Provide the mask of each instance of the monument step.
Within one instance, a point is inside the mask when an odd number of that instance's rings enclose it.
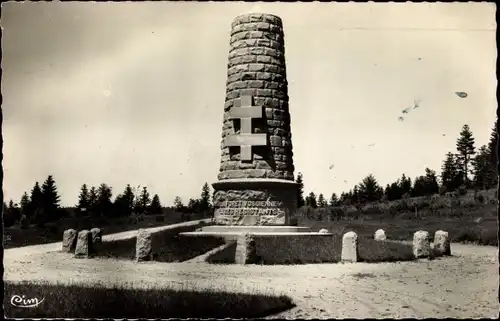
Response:
[[[213,226],[206,226],[199,229],[196,231],[203,232],[225,232],[236,233],[249,232],[253,233],[256,232],[276,233],[276,232],[280,233],[287,232],[311,232],[311,227],[287,226],[241,226],[237,225],[227,226],[215,225]]]

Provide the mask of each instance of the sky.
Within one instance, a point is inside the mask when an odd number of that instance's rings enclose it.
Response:
[[[487,143],[493,126],[496,110],[496,76],[495,5],[490,3],[321,3],[169,2],[2,2],[2,66],[4,199],[18,202],[24,190],[29,192],[36,181],[42,183],[50,173],[54,176],[63,206],[75,206],[82,183],[93,186],[105,183],[111,186],[115,196],[123,191],[126,184],[147,186],[151,194],[157,193],[164,205],[170,206],[177,195],[185,202],[200,195],[202,184],[216,182],[220,163],[220,147],[231,22],[239,13],[262,12],[276,14],[283,19],[295,171],[303,173],[306,192],[323,193],[326,198],[350,189],[372,172],[382,186],[394,181],[404,173],[412,178],[423,174],[426,166],[439,172],[445,153],[455,150],[455,143],[462,126],[468,123],[476,139],[476,147]],[[403,116],[402,110],[413,105],[416,99],[420,106]],[[460,98],[454,92],[468,93],[467,98]]]

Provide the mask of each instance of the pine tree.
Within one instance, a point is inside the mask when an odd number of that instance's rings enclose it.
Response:
[[[410,178],[408,177],[403,173],[401,178],[399,182],[399,192],[400,192],[402,196],[406,196],[411,195],[412,183]]]
[[[60,198],[58,194],[55,182],[52,175],[49,175],[45,181],[42,185],[42,205],[44,216],[44,218],[37,223],[44,223],[56,220],[60,218],[59,204]]]
[[[317,203],[316,196],[313,192],[309,192],[311,193],[306,198],[306,206],[312,207],[313,208],[317,208],[318,204]]]
[[[424,176],[420,176],[415,178],[411,196],[414,197],[418,197],[426,195],[426,180]]]
[[[174,199],[174,208],[177,212],[181,213],[183,212],[185,208],[183,203],[180,197],[178,196],[177,195]]]
[[[458,170],[455,156],[450,152],[448,152],[442,166],[441,179],[441,183],[444,187],[446,191],[451,192],[458,188],[458,184],[461,179],[460,174]]]
[[[426,167],[425,172],[425,194],[423,195],[433,195],[438,193],[439,191],[439,184],[438,184],[436,172]]]
[[[496,188],[498,185],[498,147],[499,149],[498,142],[498,118],[495,122],[494,127],[490,136],[490,140],[488,144],[487,149],[489,156],[489,160],[487,168],[486,188],[490,189],[491,188]]]
[[[331,197],[329,201],[329,205],[330,207],[334,207],[339,205],[339,199],[336,194],[337,193],[332,193]]]
[[[155,194],[152,199],[151,203],[149,206],[149,213],[156,215],[157,214],[162,214],[162,207],[158,194]]]
[[[202,188],[201,196],[200,201],[200,205],[201,211],[207,211],[209,210],[211,206],[210,201],[210,188],[207,182],[206,181]]]
[[[89,196],[89,207],[88,212],[90,215],[97,216],[98,214],[98,199],[99,197],[98,192],[96,187],[92,186],[90,189]]]
[[[25,218],[29,218],[30,214],[30,200],[28,194],[25,192],[24,192],[21,198],[20,203],[20,207],[21,215],[27,217]]]
[[[366,177],[365,177],[359,185],[358,189],[359,201],[362,203],[372,202],[379,201],[383,194],[383,189],[379,185],[377,181],[373,175],[370,174]]]
[[[134,208],[134,202],[135,196],[133,190],[128,183],[122,194],[118,195],[115,200],[113,205],[114,207],[115,216],[120,217],[126,217],[130,216],[133,212]]]
[[[43,194],[38,182],[36,182],[31,192],[29,209],[29,213],[30,221],[34,223],[34,222],[43,221]]]
[[[297,185],[298,183],[297,196],[297,202],[298,208],[302,207],[302,206],[306,205],[303,194],[304,194],[304,190],[303,175],[302,173],[298,173],[296,180]]]
[[[108,184],[102,183],[97,190],[97,200],[95,206],[95,210],[94,215],[97,215],[103,217],[108,215],[109,216],[112,212],[112,206],[113,204],[111,200],[112,196],[112,188],[107,185]]]
[[[147,212],[149,205],[151,201],[149,192],[147,191],[147,187],[144,186],[138,198],[137,197],[136,208],[136,212],[142,214],[147,214]]]
[[[83,184],[80,190],[80,191],[77,208],[78,208],[80,212],[85,212],[90,209],[89,208],[90,203],[89,199],[90,195],[89,196],[89,191],[86,184]]]
[[[327,204],[323,194],[321,192],[318,197],[318,207],[321,207],[322,208],[327,206]]]
[[[489,173],[490,157],[489,152],[486,145],[480,147],[476,156],[472,162],[474,175],[474,184],[475,188],[482,189],[487,189],[489,184],[488,185]]]
[[[473,155],[475,154],[474,139],[473,135],[468,125],[467,124],[463,126],[461,131],[457,140],[456,146],[458,153],[458,161],[460,168],[460,173],[461,171],[464,184],[467,188],[469,183],[468,175],[471,171],[470,165]]]

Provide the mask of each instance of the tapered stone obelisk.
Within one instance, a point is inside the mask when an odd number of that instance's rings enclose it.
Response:
[[[214,200],[216,225],[288,225],[297,208],[297,185],[294,181],[294,170],[290,122],[289,103],[286,73],[283,25],[281,18],[271,14],[251,13],[238,16],[232,22],[222,134],[220,171],[217,182],[213,184],[215,191]]]

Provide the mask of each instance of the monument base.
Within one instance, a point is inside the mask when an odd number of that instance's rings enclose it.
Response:
[[[296,214],[297,206],[297,192],[298,184],[291,180],[277,179],[268,179],[249,178],[245,179],[234,179],[220,180],[212,185],[215,191],[214,196],[214,219],[216,225],[233,226],[284,226],[291,225]]]

